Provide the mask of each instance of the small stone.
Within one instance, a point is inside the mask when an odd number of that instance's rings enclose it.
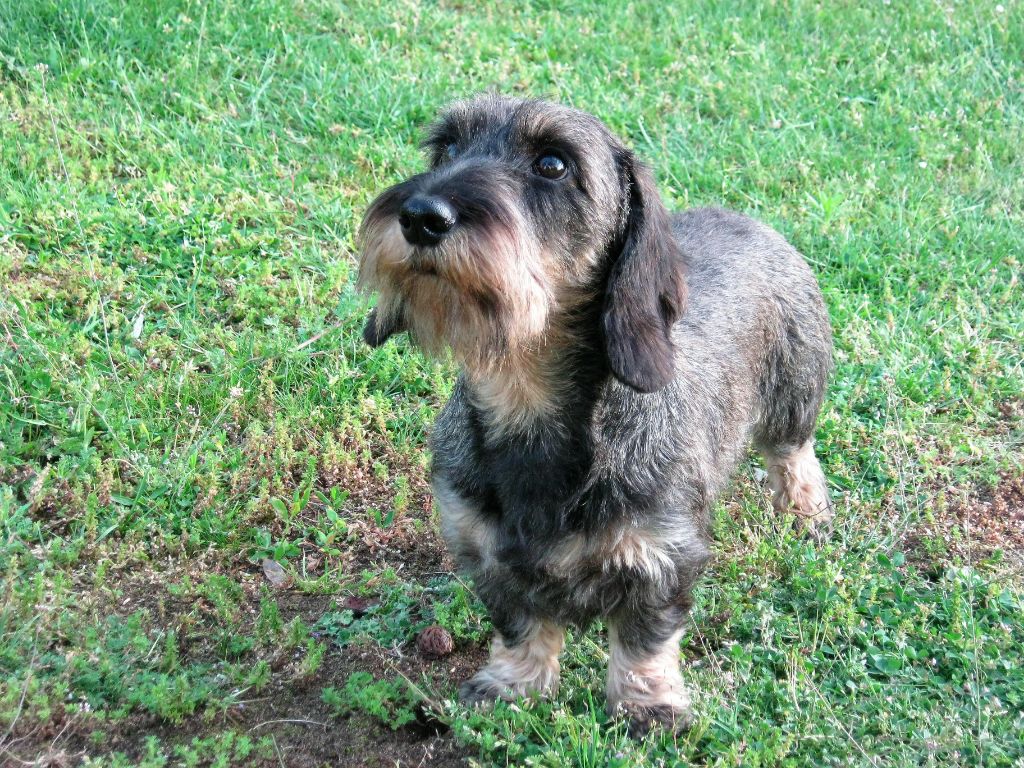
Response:
[[[451,634],[441,626],[433,625],[422,630],[417,637],[416,644],[417,649],[424,658],[431,659],[439,659],[449,655],[454,649],[454,643]]]
[[[276,589],[284,589],[291,585],[291,579],[285,570],[282,565],[271,559],[264,559],[262,562],[262,568],[264,575],[269,583]]]

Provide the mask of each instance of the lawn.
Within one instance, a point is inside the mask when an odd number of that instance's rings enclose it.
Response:
[[[440,765],[661,766],[1024,766],[1024,2],[868,2],[496,3],[334,0],[0,0],[0,732],[0,765],[60,766]],[[634,742],[603,711],[604,628],[572,631],[558,697],[468,713],[453,701],[456,684],[486,657],[487,615],[443,552],[427,484],[426,434],[455,377],[452,365],[423,358],[403,339],[371,351],[359,339],[367,301],[355,292],[354,230],[374,193],[424,165],[416,145],[423,126],[447,100],[488,90],[553,97],[597,114],[649,161],[672,208],[721,203],[768,221],[805,253],[821,281],[835,330],[836,364],[817,438],[840,518],[834,538],[815,547],[772,514],[753,458],[716,508],[717,550],[680,648],[697,715],[689,733]],[[453,634],[455,653],[430,661],[415,649],[416,633],[434,623]]]

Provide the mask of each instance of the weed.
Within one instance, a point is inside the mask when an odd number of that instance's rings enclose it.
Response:
[[[374,680],[373,676],[365,672],[356,672],[349,676],[343,689],[325,688],[322,695],[324,702],[329,706],[336,717],[344,716],[352,712],[360,712],[374,718],[395,730],[415,720],[414,706],[417,700],[408,685],[403,681]]]

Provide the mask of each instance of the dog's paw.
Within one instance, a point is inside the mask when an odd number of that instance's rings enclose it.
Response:
[[[499,699],[508,699],[512,697],[509,689],[501,684],[489,675],[479,674],[462,683],[459,688],[459,702],[468,707],[484,707],[489,706]]]
[[[492,673],[486,666],[459,687],[459,700],[463,705],[471,707],[485,707],[499,700],[514,702],[520,697],[547,697],[557,693],[557,680],[548,682],[544,685],[537,685],[535,680],[528,684],[522,681],[508,683]]]
[[[798,530],[816,544],[820,544],[830,539],[834,532],[835,527],[834,523],[835,517],[834,508],[830,502],[811,514],[797,514],[795,523]]]
[[[693,716],[689,709],[682,709],[668,705],[641,704],[633,702],[624,702],[619,704],[617,713],[627,720],[629,737],[636,739],[643,738],[655,728],[660,728],[670,734],[677,734],[689,729],[693,722]]]
[[[802,534],[815,544],[823,544],[832,538],[834,531],[834,526],[833,519],[831,518],[821,521],[803,521],[799,523],[799,527]]]

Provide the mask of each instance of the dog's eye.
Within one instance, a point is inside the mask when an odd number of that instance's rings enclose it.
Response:
[[[447,144],[444,150],[446,157],[451,160],[456,158],[459,152],[458,147],[456,143],[452,142]]]
[[[565,162],[557,155],[548,153],[541,156],[534,162],[533,169],[536,174],[548,179],[555,180],[563,178],[567,172],[567,168]]]

